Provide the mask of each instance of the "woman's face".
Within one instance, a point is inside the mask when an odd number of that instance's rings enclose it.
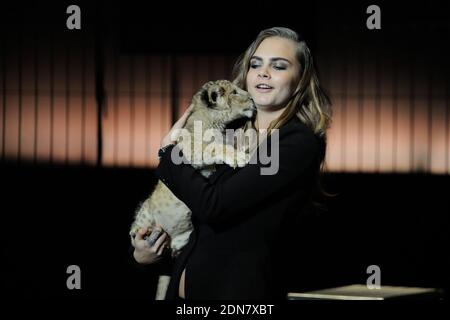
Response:
[[[279,37],[269,37],[262,41],[250,60],[250,67],[246,79],[247,90],[252,97],[258,109],[277,110],[285,106],[287,102],[296,89],[299,77],[300,66],[295,55],[296,51],[296,44],[291,40]]]

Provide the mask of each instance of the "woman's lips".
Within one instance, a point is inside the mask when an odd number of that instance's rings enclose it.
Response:
[[[269,92],[273,90],[273,88],[259,88],[257,87],[255,88],[257,92],[264,93],[265,93]]]

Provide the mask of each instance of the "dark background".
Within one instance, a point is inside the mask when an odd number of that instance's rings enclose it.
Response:
[[[1,289],[3,294],[13,297],[122,298],[153,297],[156,278],[154,266],[144,270],[135,267],[129,254],[128,228],[138,202],[144,199],[156,181],[152,170],[145,169],[84,166],[30,165],[2,159],[0,170],[1,184]],[[305,229],[299,230],[298,252],[293,253],[298,270],[298,278],[293,280],[292,289],[303,290],[366,282],[368,265],[380,265],[382,285],[418,286],[448,288],[450,267],[448,250],[450,223],[449,176],[420,173],[400,174],[328,173],[323,177],[326,190],[337,195],[326,200],[327,210],[318,210],[305,223]],[[84,32],[94,32],[99,45],[112,35],[118,38],[122,53],[170,54],[197,53],[214,55],[219,52],[234,55],[241,53],[261,29],[282,24],[300,31],[313,50],[316,44],[318,26],[332,39],[343,32],[367,48],[383,46],[398,54],[417,47],[428,47],[431,56],[443,57],[447,51],[449,11],[446,1],[423,2],[414,5],[410,2],[379,3],[383,11],[382,31],[364,37],[366,15],[361,14],[370,3],[364,1],[358,4],[317,2],[260,1],[256,3],[172,2],[156,3],[129,1],[117,3],[109,2],[81,2]],[[65,24],[65,8],[72,2],[10,2],[2,7],[2,36],[12,37],[27,28],[41,32]],[[82,291],[66,289],[66,267],[73,264],[81,267]],[[444,78],[449,68],[449,61],[439,66],[440,75]],[[437,67],[432,59],[426,59],[430,67]]]

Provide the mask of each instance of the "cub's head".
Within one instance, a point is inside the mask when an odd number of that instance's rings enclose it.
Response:
[[[239,118],[251,118],[256,110],[252,99],[249,93],[241,89],[229,81],[225,80],[220,80],[216,81],[211,81],[203,85],[203,87],[195,94],[192,102],[193,106],[192,113],[200,112],[204,118],[206,116],[212,121],[216,123],[227,124]]]

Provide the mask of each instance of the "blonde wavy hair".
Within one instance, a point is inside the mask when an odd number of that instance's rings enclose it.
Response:
[[[296,32],[290,29],[282,27],[274,27],[260,32],[254,41],[238,59],[235,64],[233,70],[233,82],[241,88],[247,91],[246,84],[246,79],[250,65],[250,61],[255,52],[263,40],[270,37],[279,37],[291,40],[296,44],[296,56],[300,66],[300,75],[297,87],[287,104],[286,108],[279,118],[271,122],[268,131],[280,127],[295,115],[306,125],[312,129],[315,134],[326,139],[326,131],[329,127],[331,123],[331,102],[327,95],[320,86],[319,81],[313,63],[313,59],[309,49],[305,42],[301,40]]]
[[[298,34],[294,31],[288,28],[280,27],[273,27],[260,32],[256,38],[242,55],[238,59],[233,68],[233,82],[242,89],[247,90],[246,85],[246,79],[250,65],[250,61],[255,52],[263,40],[270,37],[279,37],[293,41],[296,45],[296,56],[300,66],[300,76],[296,89],[288,102],[284,111],[278,118],[271,122],[267,131],[270,135],[271,130],[279,128],[293,117],[296,116],[320,138],[321,145],[318,162],[316,167],[318,176],[316,182],[316,186],[313,197],[322,196],[334,196],[324,191],[322,184],[322,174],[325,169],[325,158],[327,139],[327,130],[331,124],[332,111],[331,106],[331,102],[328,96],[320,85],[311,53],[305,41],[301,40]],[[244,129],[254,127],[253,119],[245,124]],[[313,200],[312,202],[317,206],[324,208],[322,204]]]

